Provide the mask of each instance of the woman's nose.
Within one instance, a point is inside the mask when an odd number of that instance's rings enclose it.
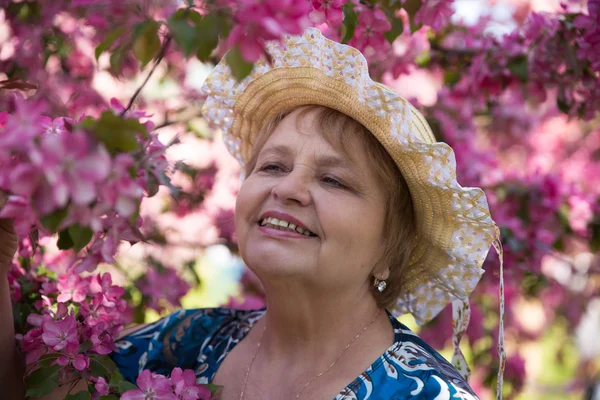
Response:
[[[271,193],[275,199],[285,202],[295,202],[305,206],[309,204],[311,199],[310,190],[310,178],[307,173],[307,171],[294,170],[282,177],[272,189]]]

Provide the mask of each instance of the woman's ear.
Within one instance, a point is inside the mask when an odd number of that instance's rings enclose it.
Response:
[[[389,278],[390,272],[388,267],[377,267],[379,268],[375,268],[372,272],[372,276],[377,279],[380,280],[386,280]]]

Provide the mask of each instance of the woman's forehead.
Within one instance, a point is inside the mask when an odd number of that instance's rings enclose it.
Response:
[[[337,135],[324,133],[315,127],[303,126],[299,131],[292,126],[281,123],[274,131],[267,140],[260,153],[261,156],[291,156],[296,155],[301,152],[307,152],[312,155],[317,166],[330,167],[340,167],[351,168],[357,164],[364,164],[368,160],[366,149],[362,148],[359,139],[353,135],[348,135],[344,138]]]
[[[366,147],[355,129],[344,129],[343,120],[338,119],[337,124],[333,125],[325,123],[319,119],[319,113],[325,111],[324,107],[314,106],[307,110],[303,107],[295,110],[282,119],[267,139],[262,150],[276,147],[280,154],[286,151],[286,146],[291,148],[305,145],[308,140],[317,146],[314,150],[324,164],[335,164],[339,165],[350,162],[356,162],[362,159],[361,155],[366,155]]]

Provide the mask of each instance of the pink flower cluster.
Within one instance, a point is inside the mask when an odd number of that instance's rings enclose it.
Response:
[[[229,36],[229,43],[238,47],[246,61],[255,62],[264,52],[265,41],[281,39],[284,34],[300,34],[310,25],[309,14],[312,5],[307,1],[283,0],[266,0],[258,2],[251,0],[240,0],[234,12],[234,26]]]
[[[114,340],[125,322],[123,315],[127,304],[122,297],[125,289],[112,285],[111,274],[106,273],[82,278],[76,274],[67,274],[60,277],[57,283],[49,283],[44,286],[42,300],[36,305],[40,314],[32,313],[27,318],[27,322],[33,327],[23,335],[18,335],[29,369],[36,366],[41,357],[52,359],[55,363],[64,367],[72,366],[77,371],[85,371],[89,366],[91,354],[106,355],[115,350]],[[62,374],[67,374],[70,369],[66,369]]]
[[[505,265],[536,273],[540,272],[542,258],[553,250],[555,245],[570,227],[568,219],[561,225],[559,215],[563,206],[570,203],[575,207],[574,211],[581,215],[575,215],[572,224],[581,232],[585,233],[587,222],[591,219],[590,204],[582,197],[576,197],[572,188],[555,175],[537,173],[526,176],[516,174],[506,176],[496,189],[495,193],[490,193],[488,198],[496,219],[504,232]]]
[[[448,24],[449,21],[454,12],[453,7],[454,0],[427,0],[422,2],[421,6],[415,15],[415,22],[418,24],[428,25],[436,31],[438,31]]]
[[[358,23],[355,29],[354,35],[348,44],[360,50],[369,61],[382,61],[387,57],[391,47],[390,43],[386,39],[383,34],[391,29],[391,24],[384,12],[375,5],[373,8],[360,5],[355,6],[355,10],[358,14]]]
[[[340,7],[349,1],[345,0],[310,0],[313,8],[309,15],[312,22],[318,25],[325,23],[334,28],[338,27],[342,22],[344,18],[343,10]]]
[[[580,60],[586,60],[590,62],[590,65],[593,71],[600,72],[600,0],[588,0],[587,4],[588,10],[588,15],[579,15],[574,19],[573,24],[575,27],[583,32],[582,36],[576,40],[579,47],[577,55]]]
[[[174,368],[169,378],[155,373],[148,370],[143,370],[139,375],[136,382],[139,389],[130,390],[122,394],[121,400],[147,400],[151,399],[158,400],[209,400],[211,397],[211,392],[207,387],[196,383],[196,378],[193,370],[183,370],[180,368]],[[107,389],[104,394],[108,393]]]
[[[81,245],[91,242],[87,257],[74,260],[77,271],[92,271],[99,262],[112,262],[120,240],[139,241],[140,237],[136,232],[142,221],[135,216],[151,182],[158,184],[165,182],[166,159],[164,154],[165,148],[152,133],[138,136],[136,140],[141,144],[141,149],[134,152],[115,152],[111,155],[103,143],[92,134],[68,118],[52,119],[42,115],[43,106],[20,96],[14,96],[14,112],[0,112],[0,189],[9,193],[8,203],[0,211],[0,218],[12,218],[18,234],[23,237],[34,227],[45,233],[62,232],[75,225],[80,229],[89,229],[90,235]],[[130,114],[135,118],[147,117],[144,113]],[[78,230],[70,235],[72,240],[78,240]],[[145,128],[151,132],[152,124],[148,122]],[[106,125],[103,129],[116,129]]]
[[[150,265],[143,276],[137,281],[136,285],[139,289],[144,297],[148,301],[147,306],[159,312],[163,312],[166,306],[173,307],[181,307],[180,299],[188,292],[191,287],[190,283],[181,278],[175,269],[167,267],[158,268],[153,265]]]

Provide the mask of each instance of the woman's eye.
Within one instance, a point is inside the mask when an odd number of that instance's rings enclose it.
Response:
[[[327,184],[335,187],[344,188],[345,186],[342,182],[332,177],[327,176],[322,178],[322,181]]]
[[[263,165],[260,170],[262,171],[273,172],[277,172],[282,171],[282,167],[280,165],[276,164],[269,163],[264,165]]]

